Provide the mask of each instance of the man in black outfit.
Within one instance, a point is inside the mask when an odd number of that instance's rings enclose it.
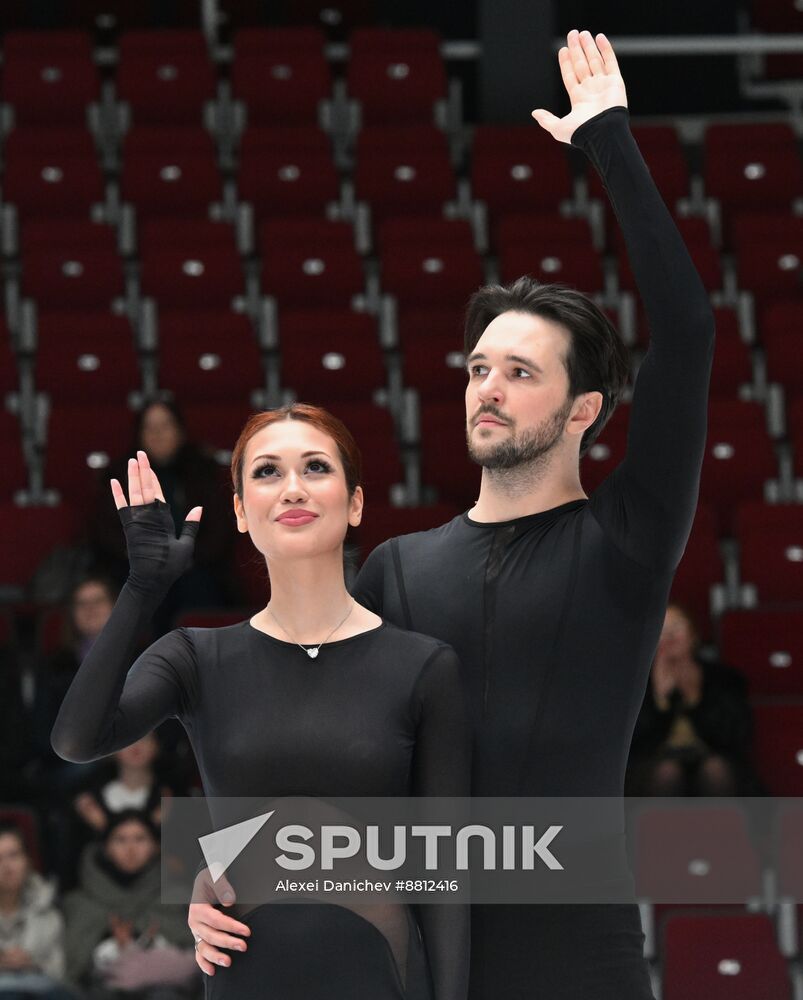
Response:
[[[589,498],[580,484],[579,462],[615,408],[627,378],[627,350],[601,310],[577,290],[522,278],[507,288],[491,286],[474,293],[467,312],[465,344],[469,379],[466,395],[467,439],[471,457],[483,467],[480,494],[473,508],[439,528],[390,540],[371,552],[354,585],[356,599],[393,622],[453,644],[461,660],[473,718],[475,755],[472,791],[477,796],[621,796],[629,745],[662,625],[673,575],[686,545],[695,510],[706,434],[707,400],[714,341],[714,320],[707,293],[630,132],[624,83],[608,38],[572,31],[558,56],[572,111],[561,119],[539,108],[532,115],[555,139],[584,150],[601,176],[622,230],[650,328],[650,343],[634,389],[626,457]],[[472,1000],[645,1000],[652,997],[637,905],[621,904],[475,906],[472,911]]]

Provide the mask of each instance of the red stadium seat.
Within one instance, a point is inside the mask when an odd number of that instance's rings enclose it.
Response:
[[[117,233],[110,224],[81,218],[30,218],[21,223],[19,229],[20,254],[24,259],[29,252],[34,253],[42,249],[84,250],[113,257],[117,252]]]
[[[357,161],[370,159],[376,155],[385,155],[390,152],[397,153],[413,152],[423,149],[433,154],[438,154],[443,157],[449,157],[449,145],[447,135],[444,130],[433,124],[381,124],[364,126],[356,135],[355,154]]]
[[[503,283],[511,282],[523,274],[528,274],[541,282],[560,282],[588,293],[601,292],[604,287],[604,276],[601,259],[593,248],[576,245],[555,245],[544,252],[522,246],[503,250],[500,254],[500,276]]]
[[[673,579],[670,598],[687,606],[695,617],[703,641],[711,640],[713,633],[711,619],[711,587],[724,581],[724,570],[716,533],[716,520],[713,512],[706,504],[699,504],[687,543]]]
[[[0,585],[25,588],[39,564],[58,544],[69,545],[75,541],[80,523],[78,509],[67,503],[61,503],[56,506],[20,506],[12,502],[0,503],[0,547],[4,553],[0,573]],[[21,538],[25,539],[25,545],[18,544]]]
[[[47,392],[53,404],[78,403],[88,399],[98,402],[119,403],[128,393],[141,388],[141,378],[128,319],[108,313],[41,313],[38,318],[38,345],[35,361],[35,377],[37,390]]]
[[[282,218],[265,220],[258,228],[258,245],[263,252],[275,255],[285,248],[297,251],[301,250],[311,255],[323,251],[327,252],[336,251],[348,254],[355,249],[355,236],[353,226],[348,221],[333,221],[322,218]]]
[[[323,243],[323,225],[319,230],[317,239],[312,232],[308,241],[303,239],[303,232],[298,232],[297,239],[282,240],[278,226],[270,222],[261,232],[262,257],[261,286],[262,292],[277,298],[280,308],[291,307],[299,308],[310,307],[347,309],[351,306],[353,297],[365,294],[365,276],[362,262],[353,244],[353,231],[349,223],[331,223]]]
[[[142,254],[140,281],[141,294],[154,297],[162,308],[212,309],[227,310],[245,291],[245,279],[240,257],[233,248],[224,246],[210,246],[197,249],[190,253],[183,248],[150,249]]]
[[[213,221],[209,219],[165,216],[139,220],[138,231],[138,245],[141,256],[149,256],[163,249],[182,250],[188,258],[199,248],[219,248],[230,255],[238,252],[234,225],[226,221]]]
[[[740,386],[753,383],[753,370],[750,349],[740,336],[738,318],[735,310],[729,307],[714,307],[716,336],[710,386],[711,397],[726,397],[737,398]]]
[[[738,400],[711,398],[708,408],[708,430],[701,482],[701,498],[712,505],[717,513],[719,535],[730,535],[734,532],[733,516],[736,505],[743,500],[762,499],[765,482],[778,477],[778,463],[772,443],[767,435],[765,411],[761,403]]]
[[[377,249],[383,258],[399,248],[419,247],[424,249],[434,244],[469,250],[474,249],[474,238],[470,223],[462,219],[457,220],[441,218],[402,218],[387,219],[377,227]]]
[[[97,153],[93,136],[83,124],[71,126],[47,125],[25,126],[17,125],[4,139],[4,155],[7,161],[15,158],[38,157],[44,154],[67,154],[84,158],[88,160],[94,159]]]
[[[349,40],[351,49],[346,78],[349,97],[360,102],[361,119],[364,124],[411,121],[432,122],[434,113],[433,104],[447,97],[447,80],[445,66],[439,50],[439,39],[436,33],[427,29],[408,29],[358,28],[352,32]]]
[[[357,199],[370,205],[374,226],[390,216],[441,216],[444,204],[456,199],[456,178],[448,156],[425,149],[390,151],[358,161],[354,174],[355,194]]]
[[[15,391],[18,387],[18,375],[16,358],[12,350],[12,344],[8,328],[4,320],[0,319],[0,393],[4,394],[8,392]],[[5,412],[0,406],[0,414]]]
[[[767,704],[762,703],[752,705],[755,726],[754,751],[760,774],[766,784],[770,795],[794,797],[803,795],[803,704]]]
[[[213,154],[200,152],[133,153],[125,157],[120,178],[121,198],[135,205],[139,216],[158,215],[207,217],[210,204],[220,202],[223,195],[221,177]]]
[[[798,476],[803,476],[803,396],[792,400],[788,407],[788,419],[789,431],[793,444],[795,459],[795,471]]]
[[[742,583],[749,583],[756,587],[758,599],[761,604],[793,602],[803,606],[803,505],[786,505],[784,525],[765,523],[759,528],[753,524],[751,530],[737,520],[740,545],[740,567]]]
[[[333,154],[331,139],[318,125],[288,125],[286,126],[248,126],[242,134],[240,144],[240,155],[247,158],[258,152],[287,153],[299,151],[314,154],[331,159]]]
[[[41,310],[79,309],[96,309],[107,311],[115,298],[124,295],[124,277],[121,260],[104,251],[75,249],[51,249],[43,248],[27,253],[22,265],[22,294],[34,299]]]
[[[99,74],[93,62],[90,37],[85,32],[8,32],[3,39],[4,59],[0,99],[14,108],[15,121],[19,125],[65,124],[84,125],[87,105],[98,100],[100,96]]]
[[[403,372],[404,384],[415,388],[423,401],[431,402],[453,400],[462,406],[467,383],[465,360],[462,348],[462,326],[460,310],[432,309],[407,309],[399,315],[399,330],[403,361]]]
[[[627,441],[627,428],[630,411],[630,404],[620,403],[594,442],[580,461],[580,476],[584,490],[590,495],[621,462],[625,456]]]
[[[760,319],[762,309],[776,299],[793,298],[801,286],[801,264],[803,260],[803,240],[799,244],[791,243],[785,236],[745,246],[737,253],[737,275],[740,288],[751,292],[755,298]]]
[[[705,155],[704,178],[706,194],[719,199],[723,208],[723,235],[726,246],[730,246],[731,237],[729,222],[731,210],[746,211],[788,209],[793,199],[803,194],[803,174],[792,127],[785,124],[728,124],[708,126],[705,137]]]
[[[0,504],[4,504],[13,500],[14,494],[19,490],[28,489],[28,473],[22,449],[21,430],[17,417],[13,414],[0,409],[0,439],[3,443],[2,450],[3,472],[0,489]]]
[[[421,479],[424,486],[435,487],[439,501],[457,505],[464,510],[475,502],[479,493],[480,479],[480,468],[469,459],[467,451],[465,406],[460,400],[448,402],[439,401],[421,404]]]
[[[797,34],[803,32],[803,10],[795,3],[790,3],[785,0],[752,0],[749,5],[751,26],[755,32],[771,34]],[[769,54],[764,57],[763,63],[764,67],[763,76],[767,79],[788,80],[803,77],[803,58],[798,54]]]
[[[491,238],[492,249],[496,252],[503,252],[511,248],[525,248],[534,255],[538,253],[543,256],[547,256],[552,248],[558,247],[562,250],[578,247],[585,251],[592,247],[592,235],[588,220],[581,217],[567,218],[558,214],[511,213],[499,217],[491,230]]]
[[[110,462],[126,447],[131,437],[134,414],[125,408],[125,399],[118,399],[115,403],[103,404],[87,403],[53,406],[50,411],[47,427],[47,438],[44,453],[44,482],[46,487],[57,489],[80,510],[90,509],[92,499],[97,495],[99,477],[103,476]]]
[[[192,439],[214,449],[231,452],[245,424],[254,411],[246,398],[223,401],[206,401],[181,403],[189,434]]]
[[[782,384],[789,393],[803,397],[803,375],[799,361],[801,346],[803,342],[803,300],[790,299],[771,303],[763,312],[761,326],[761,335],[765,350],[768,381]]]
[[[720,619],[720,647],[723,660],[737,668],[748,678],[750,698],[777,697],[790,697],[803,698],[803,610],[729,610]]]
[[[471,174],[472,197],[484,202],[487,206],[492,229],[496,219],[503,214],[517,213],[525,209],[529,212],[555,213],[561,200],[571,199],[573,195],[573,183],[566,156],[542,130],[535,130],[527,126],[514,127],[510,126],[480,125],[475,130],[472,155]]]
[[[3,188],[3,199],[14,204],[21,218],[36,217],[88,217],[93,204],[103,203],[105,199],[105,186],[101,169],[93,156],[73,152],[43,151],[10,156],[6,165]]]
[[[363,475],[366,503],[386,504],[390,501],[389,490],[394,485],[403,482],[404,476],[392,416],[386,408],[369,403],[359,402],[347,402],[323,397],[308,401],[322,405],[343,421],[355,438],[362,455]]]
[[[174,123],[201,124],[203,102],[214,99],[216,92],[216,76],[203,35],[199,30],[128,31],[119,39],[119,62],[116,80],[118,97],[131,105],[136,123]]]
[[[238,398],[247,401],[252,391],[264,387],[264,377],[261,356],[255,340],[244,335],[231,337],[226,329],[229,314],[221,313],[217,324],[213,314],[206,313],[204,325],[199,325],[195,336],[171,336],[166,317],[160,316],[159,387],[171,391],[178,399],[196,402],[203,400],[232,401]],[[192,321],[187,314],[186,322]]]
[[[399,246],[383,254],[381,261],[381,280],[382,290],[411,305],[462,306],[470,292],[483,283],[484,277],[482,261],[474,248],[446,244],[429,243],[424,246]]]
[[[726,906],[741,909],[763,896],[762,869],[758,851],[752,840],[748,815],[740,805],[684,805],[674,803],[665,807],[652,805],[644,807],[635,818],[633,837],[635,848],[634,876],[638,898],[651,906],[659,940],[666,921],[680,907],[706,905]]]
[[[337,201],[340,196],[340,182],[331,154],[302,149],[286,150],[263,150],[247,148],[241,154],[238,182],[239,199],[252,204],[258,218],[293,215],[322,216],[328,203]]]
[[[325,36],[315,28],[267,29],[244,29],[236,33],[234,40],[234,58],[231,71],[233,97],[246,103],[249,124],[285,124],[298,125],[304,122],[317,123],[319,103],[331,97],[331,74],[324,52]]]
[[[361,561],[380,543],[392,537],[431,529],[444,524],[460,513],[460,509],[447,503],[421,507],[396,507],[374,503],[367,508],[365,517],[355,534],[360,549]]]
[[[314,401],[320,399],[370,403],[375,390],[386,386],[387,376],[376,332],[376,322],[373,316],[342,310],[305,310],[282,313],[279,324],[282,385],[295,391],[297,398]]]
[[[791,983],[784,959],[778,950],[772,921],[768,915],[729,915],[674,916],[667,921],[665,932],[663,983],[663,1000],[756,1000],[760,997],[775,1000],[792,1000]]]

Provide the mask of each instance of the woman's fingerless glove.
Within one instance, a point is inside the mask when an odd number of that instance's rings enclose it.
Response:
[[[192,565],[195,539],[201,522],[185,520],[178,539],[170,506],[158,498],[149,503],[120,507],[118,511],[125,535],[129,564],[128,586],[143,597],[163,596],[177,579]]]

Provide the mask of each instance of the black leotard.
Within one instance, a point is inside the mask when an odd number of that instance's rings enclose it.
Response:
[[[436,529],[382,543],[369,555],[352,589],[357,600],[395,623],[438,637],[454,646],[462,664],[474,729],[473,795],[621,796],[628,751],[663,621],[673,574],[685,548],[696,506],[706,432],[707,397],[714,342],[714,321],[709,299],[680,235],[652,179],[630,131],[628,109],[617,106],[602,112],[575,130],[571,144],[585,151],[601,176],[621,226],[652,333],[634,388],[626,458],[589,497],[506,522],[475,523],[467,512]],[[473,907],[471,996],[488,1000],[548,997],[629,1000],[651,996],[641,953],[641,930],[636,907]]]
[[[273,638],[246,621],[223,628],[177,628],[158,639],[133,662],[132,646],[159,600],[127,582],[106,625],[82,663],[64,699],[51,736],[54,750],[67,761],[91,761],[129,745],[171,716],[183,723],[195,752],[207,797],[468,795],[469,787],[469,741],[467,719],[455,652],[439,640],[400,629],[389,622],[360,635],[324,644],[318,658],[312,661],[297,645]],[[225,909],[253,928],[246,953],[230,952],[233,964],[204,979],[207,999],[256,1000],[268,995],[279,1000],[403,999],[465,1000],[468,974],[468,906],[422,904],[415,919],[410,908],[397,903],[395,929],[401,919],[405,943],[395,951],[379,927],[388,925],[386,908],[374,923],[343,906],[313,903],[259,905],[241,915]],[[133,509],[138,518],[157,515],[147,503]]]

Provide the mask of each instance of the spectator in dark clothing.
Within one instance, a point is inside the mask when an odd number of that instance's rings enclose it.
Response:
[[[63,905],[66,927],[66,966],[68,985],[85,992],[90,1000],[112,1000],[123,995],[132,1000],[184,1000],[197,996],[200,976],[195,957],[193,937],[187,923],[186,906],[161,903],[161,872],[158,832],[147,814],[133,808],[118,812],[107,826],[102,843],[88,844],[81,858],[79,888],[65,896]]]
[[[188,439],[182,414],[173,401],[148,402],[137,414],[131,446],[125,449],[125,457],[143,449],[157,474],[178,529],[182,525],[188,503],[203,505],[206,530],[198,538],[192,567],[174,584],[153,620],[153,627],[157,637],[170,629],[177,614],[186,609],[233,606],[241,602],[241,595],[232,572],[236,530],[231,491],[225,480],[225,470],[214,458]],[[116,509],[110,497],[109,480],[127,481],[127,458],[120,457],[105,470],[100,480],[96,506],[89,528],[89,537],[97,560],[122,586],[128,574],[128,559]]]
[[[66,762],[52,751],[50,734],[63,699],[78,667],[108,620],[119,590],[110,578],[101,574],[88,574],[76,582],[66,605],[61,645],[51,653],[40,657],[34,668],[34,693],[30,716],[25,712],[25,724],[29,731],[29,752],[34,756],[25,769],[29,794],[16,800],[30,801],[37,809],[43,829],[47,829],[47,868],[56,874],[62,892],[76,885],[78,856],[85,845],[104,831],[109,813],[124,806],[146,807],[156,822],[161,794],[185,794],[194,772],[193,756],[184,729],[174,720],[167,721],[138,745],[121,750],[114,761],[102,760],[81,764]],[[147,645],[147,636],[143,636],[142,649]],[[14,732],[12,717],[9,731]]]
[[[763,795],[763,789],[751,767],[752,716],[748,700],[746,679],[736,670],[722,663],[705,661],[699,657],[699,634],[690,612],[675,602],[669,604],[645,696],[634,731],[626,780],[626,794],[651,796],[666,795]]]

